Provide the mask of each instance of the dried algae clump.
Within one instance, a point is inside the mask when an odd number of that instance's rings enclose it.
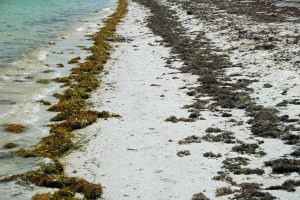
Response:
[[[300,174],[300,160],[295,159],[281,158],[283,159],[278,159],[265,162],[265,166],[271,167],[272,168],[272,172],[276,174],[287,174],[295,172],[299,174]]]
[[[18,124],[4,124],[5,130],[5,131],[15,133],[20,133],[24,132],[26,127],[24,125]]]
[[[197,143],[201,143],[201,137],[193,135],[191,136],[189,136],[185,138],[184,139],[179,141],[178,143],[181,145],[186,144]]]
[[[36,194],[32,199],[52,200],[61,199],[77,199],[75,196],[77,192],[83,194],[85,199],[96,199],[101,197],[102,193],[102,186],[99,184],[94,184],[80,178],[65,176],[64,169],[58,158],[74,147],[72,140],[73,135],[72,131],[83,128],[94,123],[100,118],[106,119],[112,117],[120,117],[119,115],[113,114],[106,111],[100,112],[88,110],[86,101],[94,90],[100,85],[97,75],[103,70],[105,64],[110,58],[110,52],[112,49],[110,42],[115,41],[113,37],[115,33],[117,25],[127,12],[127,0],[119,0],[117,9],[105,22],[104,27],[90,37],[94,41],[94,45],[88,49],[93,53],[88,57],[84,63],[79,63],[76,67],[71,70],[71,74],[68,77],[58,78],[53,81],[64,83],[64,86],[70,86],[61,94],[56,93],[53,96],[59,99],[58,103],[50,107],[47,111],[57,112],[59,113],[50,120],[62,123],[51,124],[50,135],[42,139],[38,145],[32,150],[27,150],[23,149],[14,153],[17,155],[27,157],[46,157],[50,158],[55,162],[55,166],[42,166],[40,170],[27,173],[25,178],[31,182],[39,186],[54,188],[60,189],[53,194],[51,193]],[[74,58],[68,63],[78,63],[81,58]]]
[[[210,200],[210,199],[206,197],[203,193],[197,193],[199,194],[194,194],[192,198],[192,200]]]
[[[289,192],[294,192],[296,191],[295,187],[299,187],[300,185],[300,180],[294,181],[296,180],[286,180],[282,185],[278,185],[267,187],[269,188],[265,188],[265,190],[285,190]]]

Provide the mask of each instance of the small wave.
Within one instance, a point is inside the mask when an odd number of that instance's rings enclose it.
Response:
[[[101,10],[105,11],[110,11],[112,9],[108,7]]]
[[[47,56],[47,52],[46,51],[42,51],[40,52],[39,52],[37,56],[39,61],[43,61],[46,60]]]
[[[81,27],[80,27],[75,30],[80,31],[82,31],[86,29],[82,27]]]

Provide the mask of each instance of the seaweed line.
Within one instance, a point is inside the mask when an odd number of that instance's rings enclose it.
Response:
[[[105,64],[110,58],[110,53],[113,49],[111,44],[117,26],[126,13],[128,4],[126,0],[119,0],[117,8],[114,13],[105,20],[104,26],[96,33],[90,36],[90,39],[94,41],[94,45],[88,49],[93,53],[86,58],[85,62],[72,69],[70,75],[56,81],[64,84],[63,86],[68,88],[61,94],[53,94],[60,101],[56,104],[51,106],[47,111],[57,112],[59,113],[50,120],[56,123],[50,125],[50,134],[42,139],[33,149],[22,149],[15,152],[15,155],[23,157],[40,157],[49,158],[54,161],[54,165],[42,165],[39,170],[29,172],[20,176],[24,179],[38,186],[53,188],[58,188],[59,190],[53,194],[49,193],[37,194],[31,198],[34,199],[53,200],[58,199],[78,199],[75,193],[81,193],[85,199],[95,199],[101,197],[103,191],[101,184],[97,184],[91,183],[81,178],[75,177],[70,177],[65,174],[64,166],[59,158],[74,147],[72,140],[74,130],[81,129],[96,122],[100,118],[118,117],[118,115],[112,114],[106,111],[100,112],[89,110],[86,101],[90,97],[92,92],[99,86],[99,82],[97,75],[102,72]]]

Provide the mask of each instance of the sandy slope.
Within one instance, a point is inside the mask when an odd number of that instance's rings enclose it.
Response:
[[[235,189],[239,187],[232,186],[227,182],[212,180],[222,168],[224,159],[241,156],[249,159],[249,168],[253,169],[262,168],[266,171],[263,175],[242,175],[230,174],[235,182],[239,183],[246,182],[262,183],[264,187],[281,184],[286,180],[300,177],[296,172],[287,176],[271,174],[270,168],[265,168],[263,162],[278,158],[293,151],[293,146],[284,144],[281,140],[275,139],[251,137],[250,125],[246,123],[250,118],[245,115],[245,110],[237,109],[203,110],[200,117],[194,122],[182,122],[187,119],[191,119],[190,114],[183,106],[195,103],[195,98],[186,94],[190,88],[198,86],[197,76],[181,73],[176,69],[184,64],[179,61],[172,62],[171,68],[165,66],[170,64],[167,60],[174,58],[171,54],[171,49],[162,45],[161,38],[153,34],[146,25],[146,19],[151,13],[144,7],[130,1],[129,12],[127,16],[118,28],[117,33],[127,39],[125,43],[118,43],[110,61],[106,64],[106,71],[101,77],[103,86],[98,89],[90,100],[93,105],[93,109],[100,111],[106,110],[121,115],[121,119],[114,118],[99,122],[78,132],[81,137],[83,146],[80,150],[73,152],[65,158],[68,173],[86,178],[91,181],[104,184],[104,199],[141,199],[145,200],[160,199],[176,199],[180,200],[191,199],[194,194],[202,192],[211,199],[228,199],[229,196],[215,197],[215,192],[217,188],[229,186]],[[260,64],[267,61],[257,53],[251,57],[239,58],[239,62],[244,63],[247,68],[241,69],[232,67],[227,70],[228,74],[237,73],[239,77],[248,76],[254,70],[260,75],[256,77],[259,81],[250,86],[257,92],[251,94],[256,98],[257,102],[267,106],[278,103],[283,100],[281,96],[272,101],[272,95],[276,97],[281,93],[284,84],[277,81],[281,77],[282,82],[290,80],[289,85],[295,85],[289,92],[288,97],[292,98],[298,95],[299,81],[299,74],[286,70],[281,75],[278,69],[259,71],[258,67],[250,65],[253,56]],[[176,6],[171,8],[177,12],[178,20],[186,27],[186,34],[193,40],[201,30],[206,32],[206,37],[212,40],[212,44],[226,50],[233,45],[222,34],[214,30],[215,25],[186,15],[185,11]],[[205,130],[210,127],[217,127],[234,133],[235,143],[212,142],[204,141],[187,145],[181,145],[177,142],[191,135],[200,137],[206,134]],[[262,142],[256,151],[262,150],[267,154],[262,156],[255,154],[242,154],[232,151],[232,147],[241,143],[255,143]],[[296,199],[300,197],[299,188],[295,192],[277,191],[268,191],[273,195],[282,199]],[[207,152],[220,153],[222,157],[213,159],[202,156]],[[284,110],[293,117],[297,117],[294,107],[289,106]],[[164,121],[171,116],[185,119],[177,123]],[[235,122],[220,116],[222,112],[230,112]],[[191,155],[180,157],[176,153],[187,149]],[[276,86],[268,90],[262,86],[266,83]],[[203,100],[211,98],[206,96],[196,97]],[[235,52],[229,55],[238,56]],[[288,79],[292,75],[297,78]],[[245,122],[240,124],[236,122]]]
[[[186,91],[177,89],[195,81],[195,77],[178,74],[178,70],[165,67],[165,58],[170,56],[169,49],[158,44],[160,38],[156,37],[143,24],[148,11],[134,3],[130,3],[128,15],[118,30],[118,34],[126,37],[129,42],[119,44],[112,56],[112,60],[106,65],[107,74],[102,77],[103,81],[102,86],[95,94],[91,100],[97,110],[107,110],[121,115],[123,119],[110,119],[106,121],[101,121],[83,130],[79,134],[91,136],[87,146],[82,151],[73,153],[66,158],[69,172],[76,170],[78,175],[93,181],[102,183],[105,187],[104,197],[108,199],[122,199],[126,197],[130,199],[189,199],[195,193],[199,192],[199,186],[205,184],[209,185],[212,181],[210,176],[204,175],[212,170],[216,172],[217,166],[209,166],[205,163],[195,162],[198,155],[181,158],[176,155],[177,151],[186,148],[178,146],[177,141],[198,131],[195,123],[172,123],[163,121],[171,115],[186,117],[190,114],[181,107],[191,102],[192,98],[187,98]],[[203,148],[199,145],[196,149]]]

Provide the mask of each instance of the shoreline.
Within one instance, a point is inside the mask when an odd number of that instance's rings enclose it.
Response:
[[[279,37],[297,38],[296,27],[290,26],[288,21],[266,24],[255,19],[241,15],[237,16],[217,9],[205,1],[200,9],[197,1],[155,1],[138,0],[129,2],[129,14],[116,32],[128,39],[117,47],[107,65],[108,71],[102,76],[103,84],[93,95],[91,99],[94,109],[99,110],[105,108],[121,115],[122,119],[108,119],[79,131],[78,134],[86,137],[86,145],[65,158],[67,174],[77,174],[95,182],[102,182],[105,186],[104,197],[108,199],[226,199],[232,198],[241,199],[250,198],[257,194],[259,199],[295,199],[300,197],[298,182],[299,175],[297,171],[299,164],[296,152],[299,141],[298,126],[299,117],[295,111],[299,108],[296,98],[299,94],[299,78],[297,58],[293,52],[300,52],[296,43],[276,39]],[[276,47],[267,50],[260,46],[268,28],[273,29],[268,36],[275,38],[270,43]],[[239,41],[236,37],[241,28],[258,37],[254,39],[245,34]],[[289,168],[289,164],[281,164],[282,160],[292,163],[293,167]],[[282,59],[276,59],[276,54],[283,55]],[[283,120],[284,115],[292,120]],[[287,102],[285,106],[280,106],[282,102]],[[287,94],[281,94],[287,89]]]
[[[73,136],[72,131],[88,125],[95,122],[98,118],[109,117],[115,117],[107,112],[98,113],[90,110],[86,110],[85,100],[89,95],[98,85],[98,81],[92,82],[96,80],[95,75],[101,72],[104,64],[109,57],[109,52],[112,50],[108,40],[113,37],[115,27],[126,12],[126,1],[120,0],[115,11],[110,16],[105,19],[104,26],[99,29],[95,34],[88,36],[94,41],[94,45],[89,48],[91,52],[83,63],[79,64],[78,60],[74,62],[69,61],[69,64],[76,64],[77,66],[71,69],[71,74],[63,79],[57,79],[58,81],[63,80],[64,86],[68,88],[63,90],[63,94],[59,95],[53,95],[59,100],[57,104],[52,105],[48,110],[57,112],[51,119],[53,123],[50,125],[50,135],[45,137],[32,149],[21,149],[15,152],[15,155],[26,158],[33,157],[42,157],[44,158],[38,170],[27,172],[23,175],[18,175],[5,178],[0,182],[13,180],[16,178],[20,181],[30,182],[35,185],[59,189],[53,193],[46,193],[33,195],[32,199],[49,198],[75,198],[77,193],[81,193],[88,199],[100,197],[102,192],[102,188],[100,184],[94,184],[77,177],[69,177],[64,174],[64,165],[58,160],[62,155],[75,147],[71,140]],[[85,120],[91,120],[86,124],[81,124]],[[64,108],[61,110],[56,108]],[[46,161],[48,157],[50,161]],[[66,121],[61,123],[59,121]],[[85,119],[81,118],[86,117]]]
[[[231,7],[216,0],[214,6],[208,0],[127,0],[119,0],[118,8],[105,22],[105,26],[90,38],[96,43],[89,49],[92,53],[82,63],[78,62],[83,57],[71,59],[70,66],[76,65],[69,76],[58,79],[64,86],[60,94],[54,94],[59,101],[48,109],[55,112],[51,119],[50,132],[33,150],[24,149],[15,153],[24,157],[45,157],[40,168],[13,179],[37,185],[33,199],[69,198],[74,199],[78,198],[95,199],[104,198],[109,200],[130,199],[150,200],[155,199],[199,200],[252,199],[271,200],[275,199],[290,200],[300,198],[300,163],[299,156],[300,134],[300,116],[298,112],[300,103],[299,45],[299,18],[290,19],[282,10],[259,6],[245,13],[233,12]],[[254,15],[257,10],[262,11],[262,16]],[[251,2],[244,2],[251,8]],[[281,20],[274,20],[276,14]]]

